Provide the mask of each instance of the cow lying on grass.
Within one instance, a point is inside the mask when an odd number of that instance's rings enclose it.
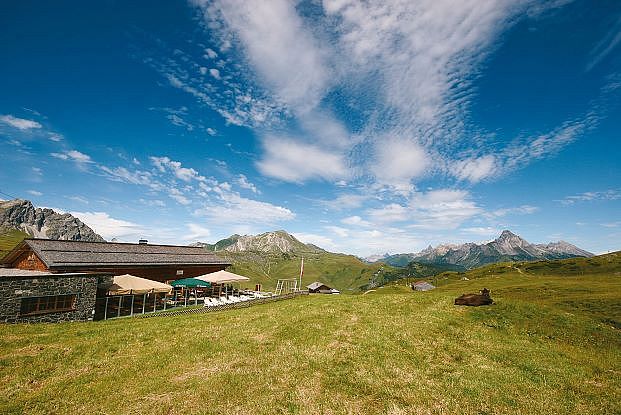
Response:
[[[459,297],[455,299],[454,304],[457,305],[476,306],[489,305],[494,303],[490,296],[490,291],[486,288],[482,289],[479,294],[464,294]]]

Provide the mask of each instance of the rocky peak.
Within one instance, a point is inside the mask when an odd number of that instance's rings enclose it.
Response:
[[[45,208],[35,208],[30,201],[21,199],[8,200],[0,203],[0,228],[7,228],[20,230],[34,237],[65,240],[75,240],[105,242],[105,240],[77,218],[68,213],[62,214],[58,213],[51,209]]]

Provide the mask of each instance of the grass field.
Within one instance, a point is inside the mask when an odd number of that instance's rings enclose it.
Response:
[[[403,285],[391,285],[365,295],[310,296],[243,309],[208,314],[142,319],[123,319],[104,322],[26,325],[4,325],[0,327],[0,413],[188,414],[193,413],[218,414],[362,414],[621,414],[621,278],[604,274],[569,277],[533,277],[515,271],[499,276],[487,276],[468,281],[454,281],[431,292],[415,293]],[[452,306],[454,296],[479,289],[488,286],[497,304],[479,309]]]

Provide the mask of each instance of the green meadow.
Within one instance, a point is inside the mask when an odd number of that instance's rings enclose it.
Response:
[[[445,280],[435,291],[415,292],[399,282],[363,295],[305,296],[290,300],[223,312],[145,319],[129,318],[102,322],[0,326],[0,414],[92,413],[97,414],[447,414],[621,414],[621,278],[610,272],[570,276],[530,275],[512,269],[500,275],[469,274],[470,280]],[[464,292],[475,292],[484,287],[490,288],[496,305],[472,309],[453,305],[453,299]]]

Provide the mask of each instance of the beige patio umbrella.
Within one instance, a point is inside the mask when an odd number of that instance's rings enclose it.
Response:
[[[109,295],[142,294],[151,293],[170,293],[172,289],[170,285],[155,281],[127,274],[114,276],[112,285],[108,289]]]
[[[194,277],[196,279],[198,279],[215,284],[220,284],[224,283],[250,281],[251,280],[247,277],[232,273],[227,271],[222,270],[219,271]]]

